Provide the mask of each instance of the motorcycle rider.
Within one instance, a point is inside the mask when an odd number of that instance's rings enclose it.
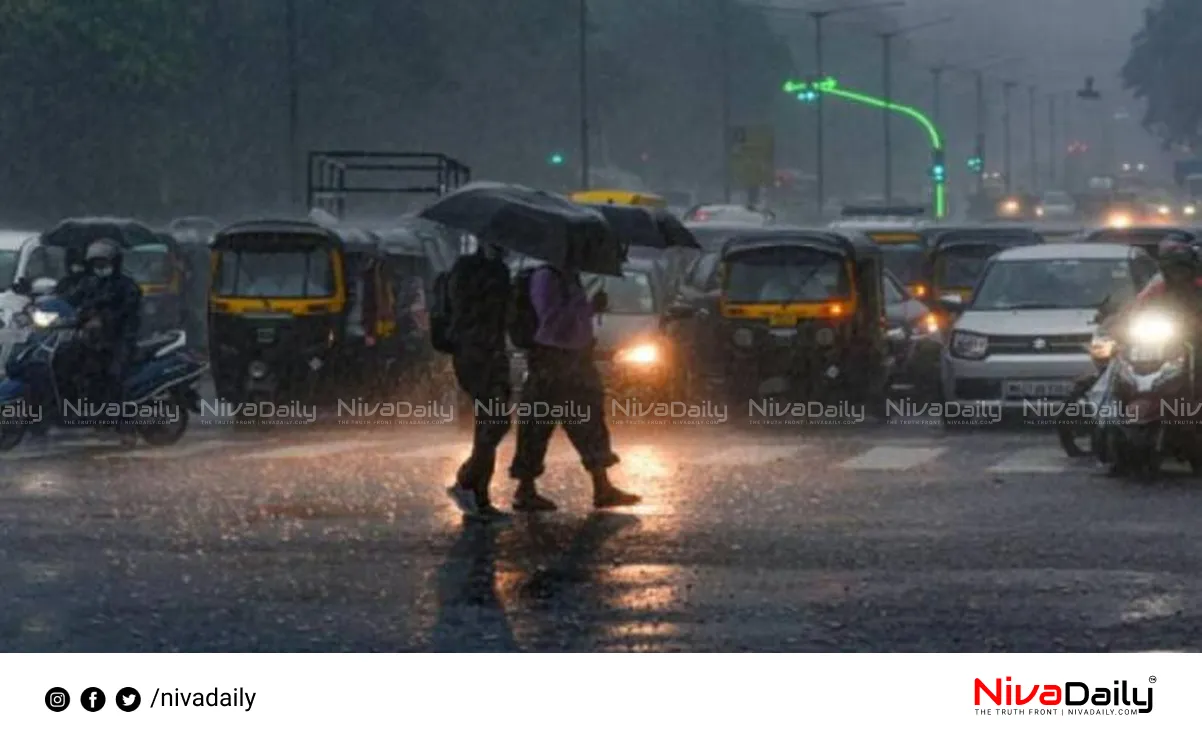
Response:
[[[60,280],[56,286],[54,293],[77,307],[81,301],[80,289],[85,286],[92,275],[88,267],[85,251],[77,249],[70,249],[67,253],[68,274]]]
[[[86,263],[92,275],[79,289],[81,295],[80,314],[91,339],[89,346],[91,361],[88,368],[92,380],[102,387],[100,399],[113,403],[123,403],[122,383],[127,367],[135,353],[139,329],[142,294],[138,284],[121,272],[121,248],[115,241],[102,239],[91,244],[86,251]],[[132,431],[124,420],[118,428],[124,438],[130,437]]]

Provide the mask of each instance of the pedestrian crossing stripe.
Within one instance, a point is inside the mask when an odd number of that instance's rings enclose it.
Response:
[[[1071,469],[1070,465],[1063,452],[1058,449],[1048,446],[1028,448],[1017,452],[988,468],[988,472],[999,474],[1025,474],[1060,473]]]
[[[947,449],[946,447],[886,446],[875,446],[866,452],[843,462],[839,465],[841,469],[868,471],[906,471],[930,463],[942,455]]]

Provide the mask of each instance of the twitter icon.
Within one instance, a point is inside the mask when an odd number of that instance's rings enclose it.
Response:
[[[120,690],[116,696],[116,703],[119,709],[126,712],[131,712],[136,710],[140,705],[141,698],[139,691],[132,687],[125,687]]]

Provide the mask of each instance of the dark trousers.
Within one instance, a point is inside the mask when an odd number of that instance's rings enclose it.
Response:
[[[482,501],[487,501],[489,488],[495,467],[497,449],[510,427],[509,410],[511,387],[509,362],[504,352],[457,354],[453,359],[454,371],[460,388],[472,398],[474,423],[471,456],[461,465],[457,476],[458,484],[473,490]]]
[[[537,348],[528,353],[528,374],[522,389],[517,448],[510,472],[513,478],[533,480],[544,472],[546,453],[556,425],[561,425],[579,455],[586,470],[591,472],[611,467],[620,461],[611,448],[610,435],[604,418],[604,385],[594,362],[591,349],[574,351],[546,348]]]

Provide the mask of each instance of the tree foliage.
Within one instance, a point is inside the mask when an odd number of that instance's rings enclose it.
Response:
[[[1198,64],[1197,51],[1202,48],[1202,5],[1195,0],[1165,0],[1162,4],[1146,11],[1144,26],[1134,38],[1130,56],[1122,72],[1125,84],[1146,106],[1144,125],[1169,145],[1184,145],[1196,147],[1202,144],[1202,65]]]

